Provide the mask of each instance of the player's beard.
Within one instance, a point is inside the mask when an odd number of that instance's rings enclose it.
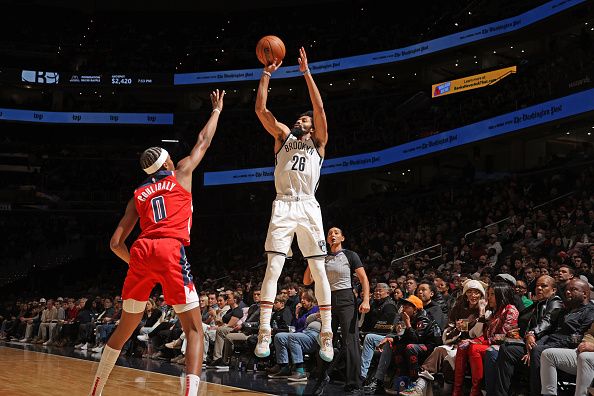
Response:
[[[305,134],[306,132],[300,127],[295,127],[291,129],[291,134],[297,138],[299,138]]]

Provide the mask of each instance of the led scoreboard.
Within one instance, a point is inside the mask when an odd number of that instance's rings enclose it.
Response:
[[[153,74],[151,75],[119,74],[111,74],[111,85],[126,85],[130,86],[147,85],[171,85],[171,81],[169,81],[169,84],[165,84],[164,78],[160,75]]]
[[[62,72],[56,71],[0,68],[0,82],[21,83],[39,85],[70,86],[105,87],[112,87],[116,86],[127,87],[132,87],[155,86],[164,87],[173,85],[173,75],[165,73],[105,73],[83,72]]]

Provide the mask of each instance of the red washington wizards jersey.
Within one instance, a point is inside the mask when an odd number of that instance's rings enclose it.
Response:
[[[179,240],[186,246],[190,244],[190,233],[192,217],[192,194],[180,186],[173,171],[159,171],[149,178],[134,191],[135,205],[140,218],[141,233],[138,239],[145,238],[151,239],[164,238],[173,238]]]

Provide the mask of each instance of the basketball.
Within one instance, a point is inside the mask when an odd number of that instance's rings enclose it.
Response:
[[[274,63],[275,57],[279,63],[284,59],[286,51],[285,46],[283,42],[278,36],[269,35],[261,38],[258,42],[256,49],[256,54],[260,62],[266,66]]]

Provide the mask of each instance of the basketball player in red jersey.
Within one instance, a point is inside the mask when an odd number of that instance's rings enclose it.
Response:
[[[106,345],[90,391],[90,396],[99,396],[118,357],[121,349],[136,328],[142,317],[149,295],[156,283],[160,283],[167,303],[173,306],[180,320],[187,340],[185,396],[197,396],[203,357],[203,334],[199,302],[183,246],[189,246],[192,211],[192,174],[203,158],[215,133],[219,117],[222,110],[225,91],[216,90],[211,95],[213,110],[208,121],[198,136],[197,142],[189,155],[178,162],[176,167],[165,149],[157,147],[149,148],[141,156],[141,166],[149,177],[134,193],[126,208],[125,212],[110,241],[110,247],[115,254],[130,266],[123,287],[123,311],[120,322]],[[129,250],[124,243],[135,225],[140,218],[141,234]]]

